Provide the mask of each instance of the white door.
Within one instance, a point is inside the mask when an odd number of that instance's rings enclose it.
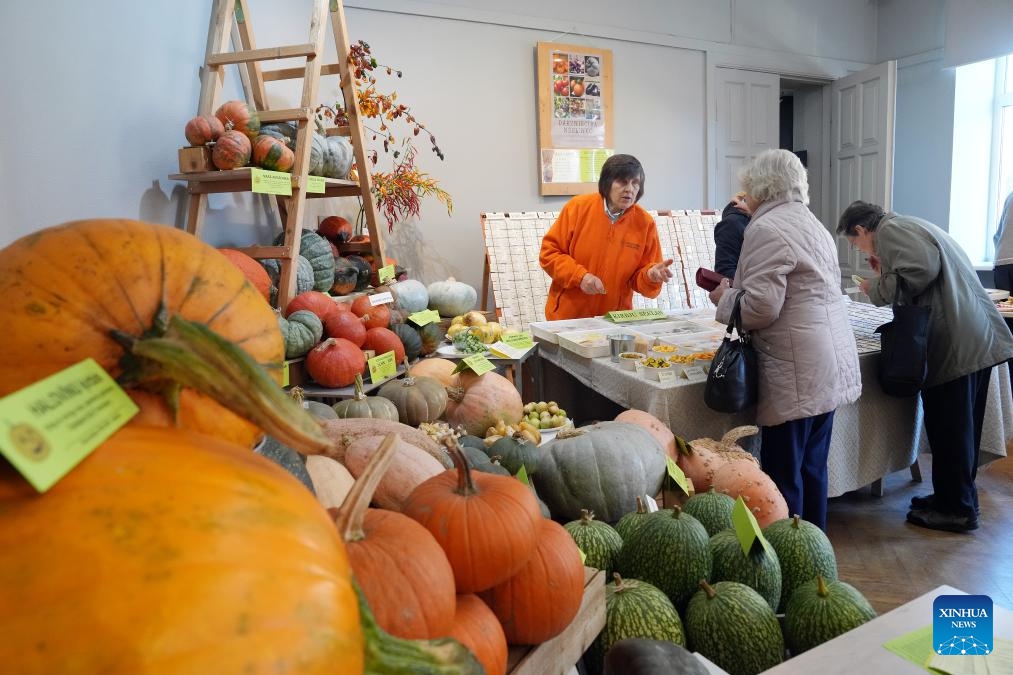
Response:
[[[711,187],[710,205],[720,210],[740,188],[738,177],[739,169],[762,151],[779,147],[779,111],[780,77],[774,74],[728,68],[718,67],[714,69],[714,109],[715,131],[714,182]]]
[[[831,230],[836,232],[836,222],[843,210],[856,199],[878,204],[888,211],[892,208],[892,185],[896,83],[896,61],[889,61],[831,82],[831,191]],[[851,248],[846,239],[838,237],[839,260],[846,287],[853,285],[849,278],[853,273],[869,278],[872,274],[865,255]]]

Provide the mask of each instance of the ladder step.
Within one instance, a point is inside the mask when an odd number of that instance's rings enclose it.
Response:
[[[267,71],[262,72],[263,81],[273,81],[304,78],[306,69],[298,67],[292,68],[286,68]],[[336,75],[340,74],[340,66],[337,64],[327,64],[321,66],[321,75]]]
[[[294,108],[290,109],[267,110],[258,112],[258,117],[262,124],[269,124],[277,122],[311,120],[313,115],[310,110],[306,108]]]
[[[241,63],[298,57],[311,57],[316,55],[316,50],[314,45],[310,43],[296,45],[229,52],[222,52],[208,56],[207,66],[217,66]]]
[[[255,245],[238,249],[255,259],[291,259],[291,248],[287,246],[263,246]]]

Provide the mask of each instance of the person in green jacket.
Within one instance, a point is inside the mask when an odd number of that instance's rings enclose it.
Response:
[[[885,212],[880,206],[856,200],[841,213],[836,231],[869,256],[869,263],[877,276],[862,281],[859,288],[878,306],[892,303],[901,278],[916,304],[931,306],[928,343],[928,377],[920,394],[924,411],[924,424],[933,459],[932,481],[933,495],[913,497],[907,521],[931,529],[962,532],[978,528],[978,500],[975,484],[982,427],[992,367],[1013,357],[1013,336],[979,280],[966,253],[945,231],[924,219]]]

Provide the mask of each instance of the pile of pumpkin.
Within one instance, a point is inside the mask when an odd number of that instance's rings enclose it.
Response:
[[[229,170],[251,165],[274,171],[291,172],[295,161],[294,155],[297,126],[288,122],[262,126],[256,109],[243,101],[231,100],[224,103],[212,114],[197,115],[185,124],[184,134],[190,146],[210,146],[213,166],[221,170]],[[353,163],[352,148],[349,139],[339,136],[328,136],[318,131],[311,131],[312,136],[309,148],[309,175],[340,179],[346,178]]]
[[[331,516],[311,494],[282,469],[250,449],[266,433],[307,455],[337,455],[336,444],[322,425],[278,386],[285,349],[275,316],[266,302],[224,256],[181,230],[132,221],[78,221],[33,233],[0,250],[0,289],[6,296],[0,315],[14,330],[0,353],[0,397],[90,358],[117,380],[140,412],[42,495],[4,460],[0,462],[0,611],[0,659],[8,670],[21,673],[82,672],[178,673],[199,672],[400,673],[410,667],[428,672],[479,673],[482,665],[457,640],[407,641],[381,631],[353,582],[345,544]],[[80,282],[59,281],[53,261],[73,257]],[[529,491],[513,502],[523,507],[529,541],[537,524]],[[438,513],[440,495],[417,501]],[[32,448],[24,461],[44,461]]]
[[[732,675],[752,675],[782,662],[787,652],[798,655],[875,617],[875,611],[854,587],[838,579],[836,560],[830,541],[817,526],[788,515],[782,496],[748,453],[735,444],[740,437],[757,432],[755,427],[734,428],[722,440],[700,439],[686,444],[654,416],[635,410],[623,412],[616,421],[585,428],[581,444],[564,450],[552,445],[567,442],[565,431],[543,447],[531,477],[556,517],[572,519],[565,526],[586,556],[586,564],[606,571],[611,581],[606,588],[606,626],[584,659],[590,673],[600,673],[607,662],[618,672],[632,672],[630,663],[659,649],[689,672],[706,672],[679,649],[684,646],[700,653]],[[679,506],[648,513],[641,495],[655,494],[663,479],[667,457],[676,461],[698,490]],[[755,545],[745,554],[733,525],[732,510],[739,495],[756,518],[768,546]],[[606,658],[610,648],[621,641],[622,655]],[[651,467],[646,473],[630,467]],[[641,435],[631,434],[631,423]],[[783,612],[783,627],[776,613]],[[648,642],[627,642],[634,637]]]

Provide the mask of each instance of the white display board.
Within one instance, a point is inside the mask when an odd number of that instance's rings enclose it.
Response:
[[[544,308],[551,280],[541,268],[538,261],[542,238],[558,217],[558,212],[486,212],[481,215],[486,254],[482,294],[483,304],[491,289],[499,321],[507,328],[526,330],[530,322],[545,321]],[[714,211],[687,210],[649,211],[657,225],[663,257],[673,259],[673,279],[665,284],[658,298],[650,299],[634,293],[634,308],[682,309],[711,306],[706,292],[696,287],[694,280],[697,267],[714,268],[713,230],[721,215]]]

